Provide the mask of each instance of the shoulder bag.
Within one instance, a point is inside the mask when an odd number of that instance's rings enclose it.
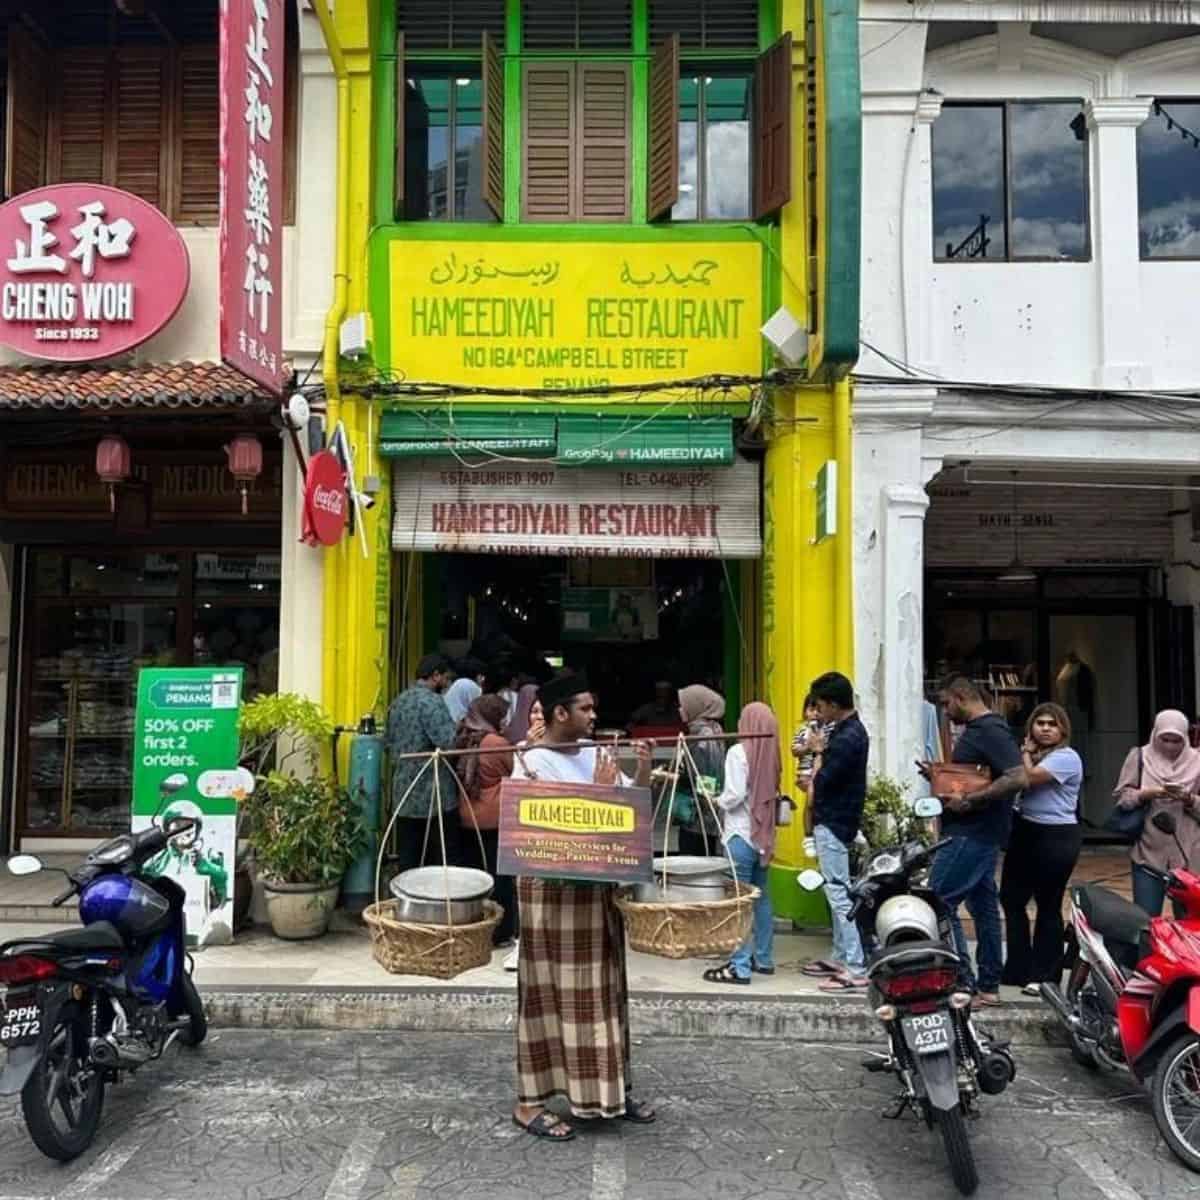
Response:
[[[1115,802],[1104,824],[1103,829],[1132,841],[1137,841],[1142,835],[1146,814],[1147,806],[1140,804],[1133,808],[1122,807],[1119,802]],[[1143,748],[1139,747],[1138,752],[1136,786],[1140,789],[1142,785],[1143,771]]]

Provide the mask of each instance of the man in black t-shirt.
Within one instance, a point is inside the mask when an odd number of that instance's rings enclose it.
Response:
[[[993,780],[987,787],[962,797],[940,797],[944,805],[942,835],[953,840],[935,856],[929,884],[949,908],[956,945],[963,962],[964,982],[973,985],[981,1003],[998,1003],[1003,959],[1002,933],[996,874],[999,852],[1007,845],[1012,817],[1012,800],[1025,784],[1019,748],[1005,720],[989,710],[978,687],[965,677],[955,677],[942,686],[941,701],[951,721],[964,726],[952,753],[952,762],[987,766]],[[957,912],[963,902],[976,925],[978,980],[971,979],[967,942]]]

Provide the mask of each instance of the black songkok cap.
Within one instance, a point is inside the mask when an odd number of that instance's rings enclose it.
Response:
[[[583,673],[564,673],[542,685],[538,692],[538,699],[542,706],[544,717],[548,724],[553,714],[554,707],[558,705],[567,705],[574,696],[590,692],[590,685]]]

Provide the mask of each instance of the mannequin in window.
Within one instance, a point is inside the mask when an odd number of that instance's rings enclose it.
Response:
[[[1065,709],[1070,719],[1073,732],[1074,745],[1084,762],[1086,772],[1090,735],[1094,722],[1096,689],[1094,672],[1089,665],[1081,660],[1075,650],[1069,650],[1055,679],[1056,701]]]

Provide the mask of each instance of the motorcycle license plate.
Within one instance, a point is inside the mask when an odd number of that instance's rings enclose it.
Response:
[[[10,1049],[33,1043],[40,1037],[42,1030],[42,1013],[35,996],[29,993],[16,994],[10,993],[0,999],[0,1048]]]
[[[906,1043],[911,1050],[918,1055],[941,1053],[950,1051],[953,1045],[953,1035],[950,1016],[946,1011],[903,1017],[901,1023]]]

